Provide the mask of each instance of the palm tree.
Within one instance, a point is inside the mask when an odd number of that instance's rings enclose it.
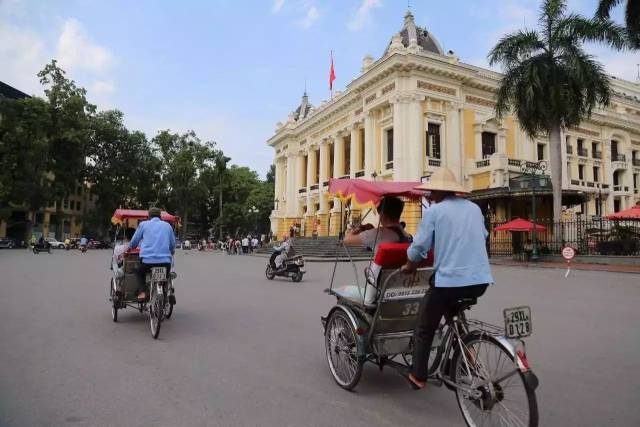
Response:
[[[626,29],[630,47],[634,49],[640,49],[640,0],[626,0],[625,19]],[[608,20],[610,15],[610,11],[623,0],[600,0],[598,6],[596,13],[596,17],[604,20]]]
[[[503,37],[488,55],[490,64],[502,64],[504,74],[497,95],[496,115],[500,118],[512,111],[523,130],[533,137],[542,134],[548,135],[550,143],[550,165],[553,190],[553,213],[555,221],[560,219],[562,199],[561,131],[576,126],[589,117],[595,105],[607,106],[612,95],[609,80],[601,64],[583,50],[583,41],[605,42],[617,48],[623,48],[625,44],[624,29],[609,20],[589,19],[573,14],[567,14],[565,0],[544,0],[540,10],[539,30],[521,30]]]

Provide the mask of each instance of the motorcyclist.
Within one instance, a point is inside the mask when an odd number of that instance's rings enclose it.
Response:
[[[80,240],[79,246],[82,248],[86,248],[88,244],[88,239],[84,236],[82,236]]]
[[[279,252],[274,261],[276,265],[276,273],[283,271],[285,267],[285,262],[288,257],[288,254],[291,248],[290,238],[288,234],[283,235],[283,239],[282,243],[278,246],[274,246],[274,251]]]
[[[46,247],[46,242],[43,236],[40,236],[37,243],[37,248],[41,249],[45,249]]]
[[[140,244],[140,267],[138,271],[139,280],[138,299],[143,300],[146,298],[146,289],[145,278],[146,274],[153,267],[165,267],[167,276],[171,269],[172,257],[175,252],[175,236],[172,228],[170,224],[161,220],[161,210],[155,207],[149,208],[149,220],[140,223],[129,245],[129,249],[136,249]]]

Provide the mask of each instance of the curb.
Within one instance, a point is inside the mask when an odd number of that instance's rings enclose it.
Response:
[[[621,269],[616,269],[611,266],[596,267],[588,265],[572,265],[571,270],[590,271],[632,274],[640,274],[640,271],[625,269],[626,265],[618,265]],[[527,263],[516,264],[497,262],[490,262],[491,265],[519,268],[536,268],[557,269],[566,270],[566,264],[557,263],[556,265]]]

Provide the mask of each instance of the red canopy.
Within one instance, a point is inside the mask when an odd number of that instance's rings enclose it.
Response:
[[[606,219],[612,220],[633,219],[640,220],[640,204],[636,204],[630,208],[610,215],[606,216]]]
[[[131,218],[132,219],[148,219],[148,210],[116,209],[112,217],[112,223],[121,223],[123,220]],[[161,219],[168,222],[175,223],[179,222],[179,217],[170,214],[162,210],[161,215]]]
[[[352,199],[358,205],[369,205],[377,206],[383,196],[400,196],[415,199],[419,199],[426,194],[424,191],[414,189],[421,184],[417,182],[376,182],[359,179],[331,179],[329,182],[329,193],[344,200]]]
[[[534,223],[530,221],[524,219],[516,218],[516,219],[501,225],[494,228],[494,231],[500,231],[523,232],[528,232],[533,231],[534,227]],[[544,231],[547,229],[543,225],[535,224],[535,231]]]

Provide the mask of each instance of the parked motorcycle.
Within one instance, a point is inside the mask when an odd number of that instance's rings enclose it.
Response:
[[[267,279],[272,280],[277,276],[282,277],[290,277],[295,282],[300,282],[305,272],[304,267],[304,260],[302,255],[295,256],[285,259],[283,266],[279,269],[276,267],[275,260],[279,253],[277,250],[271,256],[267,265],[266,272],[265,272]]]

